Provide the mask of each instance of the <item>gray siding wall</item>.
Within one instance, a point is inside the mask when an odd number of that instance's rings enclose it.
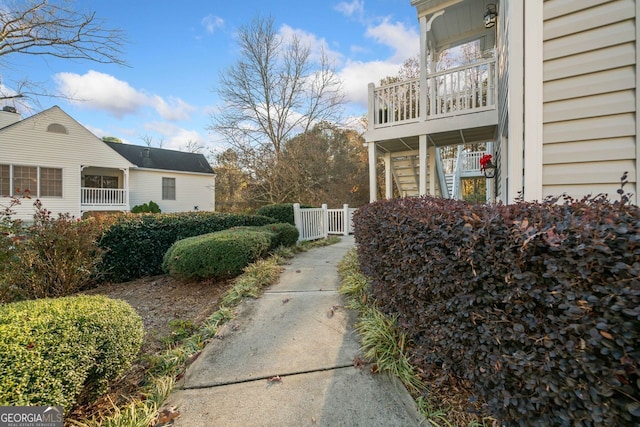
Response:
[[[623,172],[628,171],[630,184],[625,187],[626,191],[636,194],[637,137],[636,128],[636,2],[632,0],[582,0],[578,1],[548,0],[544,2],[543,71],[543,196],[566,193],[574,197],[581,197],[588,194],[608,193],[615,201]]]

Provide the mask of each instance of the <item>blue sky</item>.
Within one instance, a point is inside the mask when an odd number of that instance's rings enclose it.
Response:
[[[106,21],[106,26],[121,28],[126,34],[129,42],[124,48],[124,59],[130,67],[17,55],[10,59],[11,66],[0,69],[3,84],[26,77],[39,82],[52,91],[63,92],[83,101],[72,101],[59,98],[41,98],[32,112],[20,111],[26,116],[56,104],[100,137],[114,136],[133,144],[144,144],[142,137],[151,137],[156,144],[163,139],[163,148],[184,149],[189,140],[216,151],[224,147],[224,142],[208,132],[207,127],[219,101],[213,91],[218,81],[219,73],[237,60],[237,44],[234,37],[239,27],[250,23],[255,16],[273,16],[277,30],[286,36],[295,33],[313,49],[324,46],[334,61],[349,101],[347,112],[358,117],[366,112],[367,84],[396,73],[404,60],[417,54],[419,45],[417,15],[409,0],[371,0],[271,1],[187,0],[181,1],[153,0],[86,0],[77,2],[78,8],[96,11],[98,17]]]

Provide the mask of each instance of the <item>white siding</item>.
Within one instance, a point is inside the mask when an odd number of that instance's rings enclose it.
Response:
[[[210,174],[193,174],[154,170],[137,169],[130,172],[130,203],[131,207],[152,201],[158,204],[163,213],[167,213],[193,211],[196,205],[200,211],[215,211],[215,176]],[[162,200],[162,177],[167,178],[176,178],[176,200]]]
[[[543,81],[543,196],[566,193],[578,198],[588,194],[608,193],[612,199],[616,199],[621,177],[625,170],[629,172],[629,183],[624,190],[636,194],[637,132],[636,67],[636,4],[635,0],[585,1],[546,0],[544,4]]]
[[[80,217],[81,166],[99,166],[107,168],[126,169],[132,165],[85,128],[56,106],[4,129],[0,129],[0,163],[5,164],[62,168],[63,172],[63,198],[42,198],[43,206],[54,213],[69,213],[76,217]],[[17,210],[17,217],[30,220],[34,212],[32,206],[33,201],[25,200]],[[48,132],[47,126],[56,122],[66,128],[67,134]],[[8,199],[0,198],[0,204],[6,205]]]

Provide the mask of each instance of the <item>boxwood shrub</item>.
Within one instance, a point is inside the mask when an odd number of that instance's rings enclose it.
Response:
[[[222,230],[238,226],[260,226],[276,222],[273,218],[256,215],[245,215],[205,212],[190,212],[177,214],[150,214],[128,215],[122,217],[105,232],[99,242],[100,247],[105,251],[99,266],[100,278],[105,281],[122,282],[145,276],[161,274],[164,254],[174,242],[186,238]]]
[[[612,203],[601,197],[576,201],[551,199],[546,202],[491,206],[428,197],[379,201],[363,207],[353,216],[361,270],[371,281],[374,300],[385,313],[398,315],[398,321],[412,341],[412,359],[429,381],[472,385],[478,397],[487,403],[489,413],[506,425],[640,425],[640,208],[621,202]]]
[[[143,322],[133,308],[125,302],[101,296],[78,296],[53,299],[41,299],[0,305],[0,405],[59,405],[69,410],[81,394],[94,397],[103,392],[108,382],[115,379],[129,367],[140,350],[143,336]]]
[[[223,278],[237,276],[250,263],[265,255],[271,247],[272,234],[268,231],[245,229],[231,229],[188,238],[178,241],[171,246],[164,256],[163,267],[164,271],[174,276],[185,279],[196,278]]]
[[[281,246],[292,246],[296,244],[299,237],[299,233],[296,227],[287,223],[278,223],[276,224],[271,224],[260,227],[261,230],[268,231],[271,235],[270,239],[271,241],[270,248],[275,249]]]

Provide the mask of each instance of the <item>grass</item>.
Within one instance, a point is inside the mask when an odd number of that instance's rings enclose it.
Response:
[[[340,241],[339,237],[331,236],[326,239],[302,243],[294,247],[281,247],[270,257],[256,262],[246,267],[243,273],[234,280],[232,288],[223,296],[219,307],[197,330],[193,335],[172,343],[173,347],[162,353],[145,357],[149,367],[145,374],[144,385],[138,394],[143,397],[131,401],[123,406],[112,405],[111,413],[106,416],[96,417],[79,421],[71,420],[71,424],[78,427],[147,427],[154,424],[160,408],[173,389],[177,377],[182,375],[187,367],[188,361],[195,357],[215,336],[222,325],[234,318],[234,308],[247,298],[258,298],[264,288],[273,284],[278,280],[283,264],[298,253],[314,248],[334,244]],[[184,335],[189,325],[175,324],[177,334]]]
[[[384,371],[399,378],[405,385],[415,399],[417,408],[430,426],[437,427],[449,427],[466,425],[470,427],[487,427],[497,425],[494,419],[489,417],[480,418],[476,415],[467,413],[466,408],[460,401],[466,401],[458,396],[445,395],[450,389],[445,392],[422,382],[408,358],[406,337],[397,326],[397,318],[387,316],[379,311],[369,297],[370,285],[367,278],[360,272],[356,250],[352,248],[340,262],[338,267],[341,278],[340,292],[348,298],[347,307],[358,311],[358,320],[356,327],[361,336],[365,357],[377,365],[379,371]]]
[[[338,268],[342,279],[340,292],[349,299],[348,307],[358,310],[359,319],[355,326],[361,337],[361,344],[366,358],[376,363],[379,371],[385,371],[399,378],[412,393],[419,393],[423,387],[413,367],[408,360],[406,352],[406,336],[398,330],[396,318],[386,316],[374,307],[368,303],[368,296],[369,284],[365,276],[359,271],[356,251],[352,248],[339,264]]]

